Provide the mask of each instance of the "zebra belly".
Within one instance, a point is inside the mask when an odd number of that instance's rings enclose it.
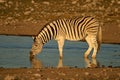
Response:
[[[66,40],[73,41],[79,41],[83,39],[77,38],[67,38],[66,36]]]

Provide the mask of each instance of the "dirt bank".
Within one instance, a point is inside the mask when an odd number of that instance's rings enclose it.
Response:
[[[26,23],[22,22],[19,22],[21,23],[18,23],[6,26],[0,26],[0,34],[3,35],[9,35],[24,36],[31,36],[39,34],[38,33],[41,29],[44,24],[38,23],[34,24],[36,23],[24,22]],[[114,43],[119,44],[120,42],[120,28],[118,24],[112,23],[113,24],[109,23],[103,26],[102,27],[102,39],[103,37],[102,42],[105,43]]]
[[[12,69],[8,69],[0,68],[0,80],[120,80],[120,68],[89,68],[85,69],[75,68],[50,68],[34,69],[28,69],[22,68]]]

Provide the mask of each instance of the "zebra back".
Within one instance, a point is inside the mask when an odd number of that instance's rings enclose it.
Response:
[[[76,40],[74,41],[78,40],[82,40],[85,39],[86,36],[91,34],[92,35],[97,35],[98,31],[99,25],[98,21],[92,17],[88,16],[86,17],[77,17],[70,19],[64,19],[66,18],[62,19],[59,19],[51,22],[45,25],[38,35],[39,38],[41,38],[43,44],[54,38],[55,39],[59,36],[63,36],[65,39],[70,40]]]

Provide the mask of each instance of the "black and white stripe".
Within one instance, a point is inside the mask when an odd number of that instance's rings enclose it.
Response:
[[[45,25],[42,30],[41,30],[37,36],[37,39],[38,37],[41,41],[43,45],[44,44],[48,42],[49,40],[54,39],[58,41],[59,41],[61,42],[57,44],[60,45],[61,49],[62,48],[64,44],[64,40],[69,40],[73,41],[86,40],[89,46],[89,50],[87,50],[85,54],[86,56],[84,57],[87,57],[92,47],[93,48],[95,49],[97,47],[98,50],[100,40],[97,38],[99,38],[101,37],[97,35],[100,33],[101,33],[101,27],[98,21],[92,17],[88,16],[86,17],[76,17],[72,19],[59,19],[51,22]],[[94,54],[93,57],[97,56],[95,55],[97,51],[92,53]],[[61,52],[59,48],[60,53],[62,54],[62,49]],[[60,44],[62,43],[63,45]]]
[[[65,37],[65,39],[69,40],[78,41],[76,40],[81,40],[85,39],[85,37],[89,34],[91,34],[96,35],[98,31],[99,24],[98,21],[91,17],[81,17],[83,18],[78,17],[77,18],[71,19],[59,19],[55,21],[51,22],[43,27],[43,28],[38,35],[41,39],[43,43],[45,43],[52,39],[56,39],[58,35],[59,37],[60,35]]]

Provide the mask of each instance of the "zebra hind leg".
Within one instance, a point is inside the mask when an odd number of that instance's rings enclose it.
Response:
[[[62,54],[63,51],[64,41],[65,40],[61,39],[57,41],[58,43],[59,53],[61,60],[63,57],[63,52]]]
[[[92,37],[92,42],[94,50],[93,51],[92,58],[96,58],[96,55],[98,51],[98,45],[96,37]]]
[[[88,48],[84,55],[85,58],[88,58],[88,56],[90,53],[93,47],[92,43],[91,42],[91,38],[92,37],[88,36],[84,39],[86,39],[86,43],[87,42],[89,47]]]

